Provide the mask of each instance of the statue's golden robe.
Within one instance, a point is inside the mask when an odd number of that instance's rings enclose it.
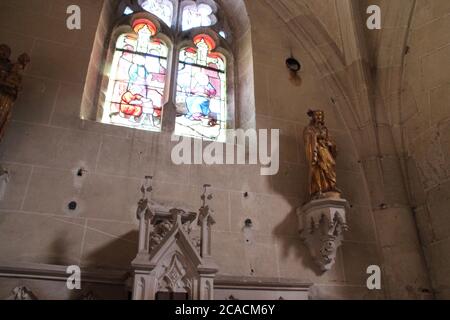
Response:
[[[337,151],[336,146],[329,135],[328,130],[325,126],[312,122],[309,126],[305,128],[304,137],[306,152],[306,156],[309,174],[309,194],[311,199],[318,198],[329,192],[339,192],[336,186],[336,163],[335,159]]]

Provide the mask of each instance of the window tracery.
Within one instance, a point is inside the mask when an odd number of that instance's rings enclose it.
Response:
[[[218,7],[212,0],[147,0],[134,2],[131,0],[130,5],[125,8],[123,14],[131,17],[132,32],[120,34],[116,40],[101,119],[103,123],[125,126],[143,130],[160,131],[164,128],[164,105],[174,106],[172,119],[167,118],[165,122],[171,122],[176,134],[211,140],[221,140],[223,129],[227,129],[227,83],[228,67],[227,58],[222,52],[227,51],[223,46],[227,41],[225,32],[217,17]],[[143,12],[147,12],[152,15],[142,18]],[[170,26],[170,32],[162,25]],[[171,43],[168,39],[176,39]]]

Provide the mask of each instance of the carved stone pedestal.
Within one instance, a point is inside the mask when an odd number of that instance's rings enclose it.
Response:
[[[318,199],[310,202],[297,210],[299,225],[299,230],[302,238],[309,250],[312,257],[323,273],[330,270],[335,263],[336,253],[343,239],[343,232],[348,229],[346,221],[346,211],[348,211],[348,202],[344,199]]]

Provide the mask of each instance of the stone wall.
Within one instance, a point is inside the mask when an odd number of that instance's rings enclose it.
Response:
[[[356,147],[341,113],[327,84],[307,46],[311,45],[300,41],[280,16],[263,0],[245,0],[251,28],[236,36],[239,56],[237,83],[238,107],[254,103],[255,113],[240,114],[242,127],[281,128],[280,172],[274,177],[264,177],[259,174],[259,166],[175,166],[170,161],[171,144],[169,135],[138,131],[79,119],[90,58],[96,55],[94,43],[103,1],[73,0],[38,0],[29,5],[11,0],[0,3],[0,42],[9,44],[15,54],[25,51],[31,55],[32,63],[26,72],[24,90],[16,104],[13,120],[0,147],[1,162],[10,170],[11,178],[5,200],[0,203],[0,252],[2,259],[10,262],[29,262],[62,265],[77,264],[87,268],[127,269],[137,250],[137,225],[135,211],[143,176],[154,175],[154,199],[164,203],[185,204],[197,209],[200,205],[201,186],[205,183],[213,184],[214,199],[210,206],[215,209],[217,222],[213,237],[213,253],[222,275],[275,279],[292,279],[316,283],[311,292],[312,298],[384,298],[384,292],[371,292],[366,289],[366,268],[373,264],[381,265],[380,248],[370,196]],[[325,109],[328,125],[340,148],[338,167],[338,182],[352,207],[348,217],[351,228],[333,269],[324,275],[318,273],[298,235],[295,209],[306,200],[306,171],[302,138],[302,131],[308,120],[306,114],[309,107]],[[78,4],[82,7],[83,27],[81,31],[70,31],[65,27],[66,9],[69,4]],[[301,85],[291,79],[284,62],[292,54],[302,62]],[[253,241],[247,242],[243,233],[244,222],[248,217],[253,220]],[[317,23],[334,31],[334,37],[340,37],[325,13],[320,18],[328,23]],[[240,1],[225,1],[230,4],[229,13],[243,7]],[[79,203],[74,213],[66,208],[71,200]],[[332,44],[327,42],[318,44],[317,49],[326,51]],[[311,34],[320,33],[322,29],[310,29]],[[86,87],[91,90],[97,85],[88,83]],[[85,170],[81,178],[76,174],[81,169]]]
[[[400,108],[392,111],[396,115],[397,127],[401,134],[407,159],[407,169],[409,185],[422,242],[431,274],[437,298],[450,299],[450,217],[449,213],[450,201],[450,143],[450,68],[449,64],[450,52],[450,38],[448,31],[450,24],[450,5],[449,1],[420,0],[416,2],[412,17],[409,35],[407,40],[408,52],[406,56],[402,78],[402,91]]]

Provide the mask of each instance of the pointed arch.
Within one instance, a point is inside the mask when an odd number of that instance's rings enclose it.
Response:
[[[243,42],[251,45],[250,27],[243,0],[218,1],[208,0],[125,0],[114,3],[105,2],[103,7],[89,66],[81,109],[82,119],[154,131],[174,132],[177,120],[182,118],[197,121],[188,123],[192,127],[194,123],[201,128],[201,134],[192,136],[199,138],[223,141],[219,134],[208,134],[208,130],[219,132],[223,129],[245,127],[254,122],[254,97],[252,56],[238,49],[243,46]],[[187,96],[183,100],[177,92],[180,52],[188,47],[195,48],[195,38],[204,33],[213,39],[217,46],[208,52],[209,62],[207,72],[203,72],[208,78],[208,83],[204,86],[213,89],[196,91],[191,88],[185,90]],[[155,26],[154,34],[142,35],[147,38],[148,46],[163,48],[168,54],[154,56],[152,53],[133,52],[132,44],[122,45],[134,37],[139,39],[138,33],[133,28],[133,22],[144,18]],[[195,4],[198,12],[204,15],[199,24],[193,23],[190,28],[183,27],[183,10]],[[202,110],[195,119],[189,119],[194,112],[188,108],[195,104],[194,109]],[[157,4],[166,6],[166,14],[155,9]],[[239,81],[234,80],[245,78],[246,88],[241,90]],[[225,70],[213,70],[216,63],[225,65]],[[114,90],[114,80],[119,88],[122,80],[121,88]],[[173,7],[172,23],[168,20]],[[119,72],[123,78],[114,79]],[[154,72],[149,72],[148,67],[154,67]],[[181,135],[190,135],[186,132],[181,131]],[[159,79],[159,84],[150,79]]]

